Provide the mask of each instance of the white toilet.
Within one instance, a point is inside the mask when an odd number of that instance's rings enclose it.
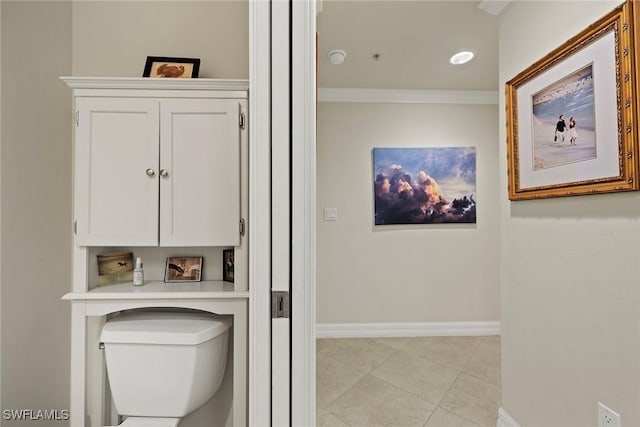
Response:
[[[203,405],[218,391],[224,375],[227,356],[229,330],[231,326],[231,320],[202,312],[131,311],[118,314],[108,321],[102,329],[100,340],[104,345],[106,363],[112,397],[118,413],[128,417],[120,426],[135,427],[147,426],[162,427],[177,427],[181,418]]]

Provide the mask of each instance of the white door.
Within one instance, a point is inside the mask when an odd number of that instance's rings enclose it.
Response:
[[[77,245],[123,245],[134,246],[157,245],[158,239],[158,101],[153,99],[79,98],[77,102],[76,156],[75,163],[76,183],[75,194],[77,238]]]
[[[291,135],[291,114],[290,69],[291,59],[289,51],[291,34],[289,25],[291,2],[283,1],[272,1],[271,18],[271,64],[272,86],[271,100],[272,116],[271,131],[272,138],[271,175],[272,190],[271,195],[272,217],[272,281],[271,286],[272,292],[283,292],[282,297],[276,294],[273,310],[280,312],[276,318],[272,318],[272,418],[272,426],[277,427],[289,426],[291,422],[291,393],[290,380],[291,359],[290,334],[291,326],[289,304],[291,285],[291,166],[290,154],[292,140]]]
[[[292,352],[291,377],[292,391],[291,426],[315,426],[315,332],[316,322],[315,307],[316,185],[316,159],[315,155],[316,117],[316,0],[293,0],[291,12],[292,51],[291,105],[293,105],[291,131],[292,135],[291,156],[292,189],[291,230],[292,253],[291,262],[292,292],[291,297],[292,313],[291,342]]]
[[[315,0],[274,0],[268,1],[252,0],[250,4],[250,129],[251,133],[250,206],[250,280],[252,288],[250,374],[250,426],[315,426],[315,293],[314,283],[315,187],[315,10]],[[272,291],[289,292],[291,305],[288,317],[272,318]]]
[[[161,123],[160,138],[160,246],[238,246],[240,239],[240,166],[241,130],[240,123],[241,101],[230,99],[190,99],[186,100],[162,100],[160,106]]]
[[[272,2],[272,215],[273,290],[289,292],[287,318],[275,318],[272,323],[272,426],[315,426],[315,87],[315,4],[313,0],[302,1],[291,0]],[[276,310],[281,302],[276,300]]]

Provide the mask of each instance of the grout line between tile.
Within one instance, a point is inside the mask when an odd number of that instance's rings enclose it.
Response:
[[[382,382],[396,389],[404,392],[422,401],[428,405],[431,406],[432,404],[428,401],[417,395],[399,386],[389,382],[370,373],[371,374],[367,374],[370,376],[374,379]],[[425,422],[425,424],[426,424],[433,414],[437,408],[437,405],[434,405],[434,407],[429,416]]]
[[[426,425],[429,421],[438,408],[446,411],[451,412],[446,410],[445,408],[441,407],[441,404],[444,399],[449,393],[457,382],[461,374],[462,374],[472,358],[475,350],[479,342],[479,341],[475,343],[474,342],[474,346],[470,353],[470,355],[466,362],[464,366],[461,370],[456,370],[457,374],[456,378],[452,382],[447,390],[442,396],[439,401],[436,407],[423,427],[426,427]],[[464,417],[458,414],[453,414],[460,417],[475,424],[475,422]],[[433,361],[437,364],[438,362]]]
[[[338,395],[333,399],[328,402],[322,409],[327,410],[331,413],[332,413],[330,408],[338,399],[344,395],[349,391],[357,384],[363,380],[367,375],[371,374],[363,370],[363,376],[356,381],[348,388],[343,392]]]
[[[471,355],[465,364],[465,365],[461,371],[461,373],[466,373],[464,374],[474,378],[495,386],[500,388],[501,389],[502,388],[501,384],[496,384],[491,381],[477,376],[469,373],[466,371],[467,367],[473,358],[477,349],[477,348],[480,344],[480,340],[478,340],[474,346],[473,351],[472,349]],[[501,357],[500,359],[500,364],[501,362]]]
[[[351,427],[351,424],[333,412],[331,411],[329,411],[331,415],[332,415],[336,418],[342,422],[346,425],[350,427]]]

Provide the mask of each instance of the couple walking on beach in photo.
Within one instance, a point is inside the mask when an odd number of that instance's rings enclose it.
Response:
[[[573,117],[570,118],[568,128],[563,116],[561,114],[558,121],[556,125],[554,136],[554,142],[559,141],[561,145],[564,144],[564,140],[568,138],[570,145],[576,145],[577,136],[576,123]],[[565,134],[568,133],[568,135]]]

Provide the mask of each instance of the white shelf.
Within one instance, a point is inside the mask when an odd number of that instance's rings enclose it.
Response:
[[[221,281],[211,281],[176,283],[165,283],[161,281],[149,281],[141,286],[135,286],[131,283],[124,283],[99,287],[86,292],[71,292],[63,296],[62,300],[116,300],[155,299],[159,300],[198,299],[238,299],[249,298],[250,293],[245,291],[236,291],[233,283]]]

